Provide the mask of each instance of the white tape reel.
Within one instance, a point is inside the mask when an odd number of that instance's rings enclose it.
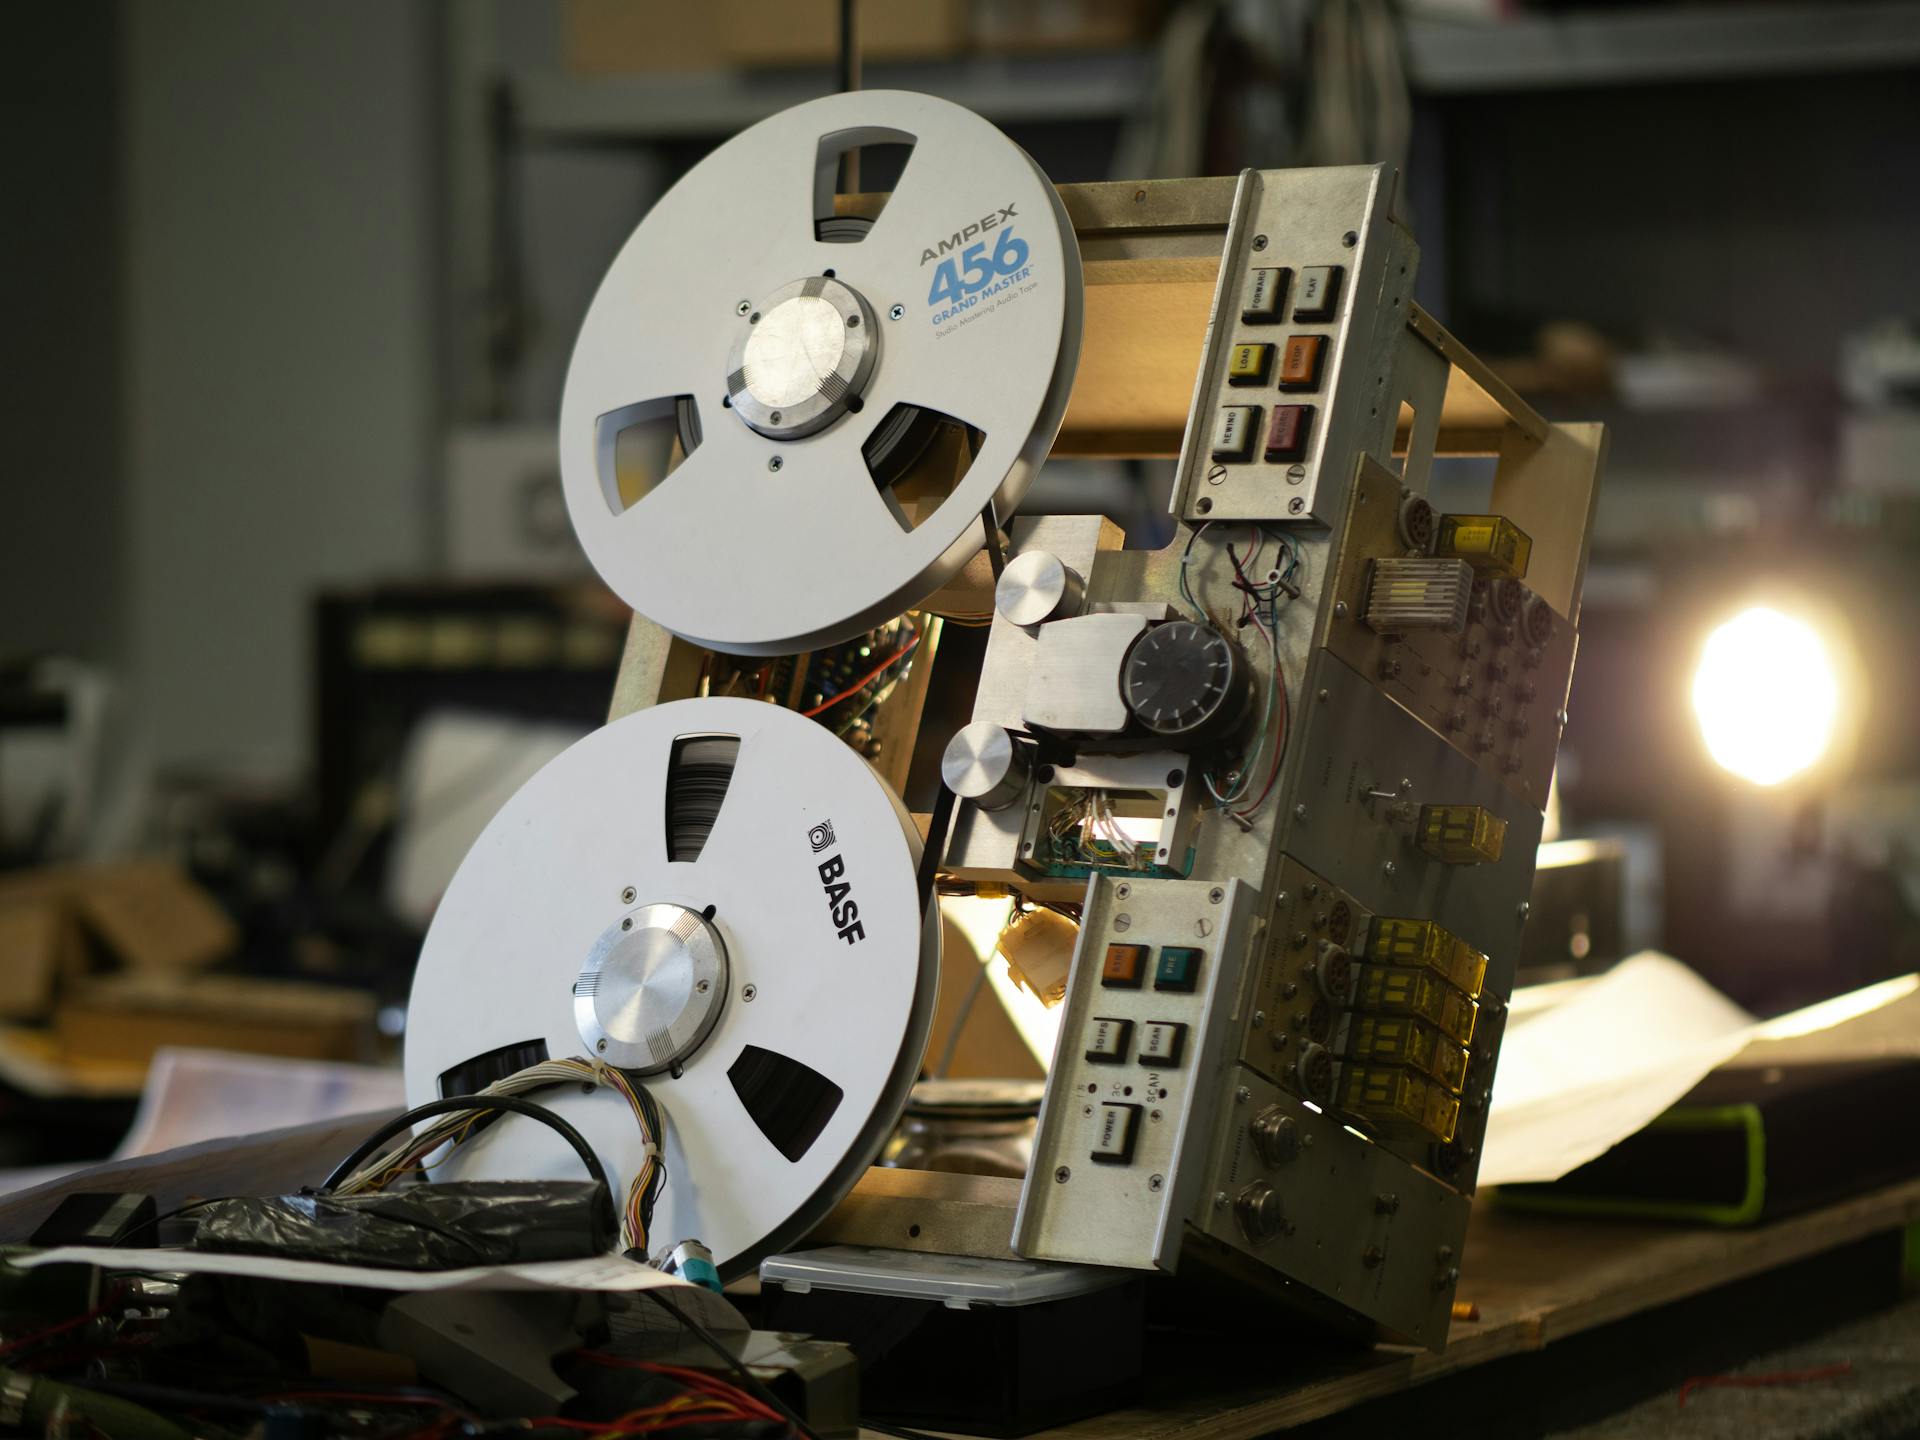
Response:
[[[994,126],[959,106],[923,95],[875,90],[832,96],[795,107],[744,131],[701,162],[662,198],[617,256],[581,327],[562,402],[560,454],[567,505],[588,558],[605,581],[638,612],[691,641],[740,654],[790,653],[848,639],[927,597],[979,550],[985,507],[1005,520],[1049,451],[1064,413],[1078,358],[1082,303],[1080,262],[1071,224],[1045,174]],[[883,211],[871,222],[832,215],[835,168],[848,147],[907,143],[914,147]],[[971,463],[959,445],[930,493],[924,466],[902,485],[905,462],[930,455],[934,436],[970,434]]]
[[[500,810],[461,865],[435,917],[415,976],[404,1065],[410,1103],[471,1091],[539,1058],[598,1057],[639,1074],[664,1113],[666,1179],[653,1217],[651,1248],[701,1239],[729,1277],[799,1237],[847,1193],[897,1122],[924,1053],[937,979],[939,925],[923,923],[915,882],[919,845],[909,817],[868,765],[822,727],[778,706],[738,699],[699,699],[642,710],[590,735],[548,764]],[[442,1178],[578,1177],[578,1159],[544,1127],[507,1118],[460,1147],[434,1174]],[[577,1125],[602,1158],[620,1198],[643,1160],[639,1130],[625,1102],[605,1087],[585,1094],[570,1086],[532,1095]]]

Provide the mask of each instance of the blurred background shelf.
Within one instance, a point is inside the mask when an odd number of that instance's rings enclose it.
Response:
[[[1410,17],[1405,28],[1409,78],[1413,90],[1436,95],[1608,85],[1627,85],[1896,68],[1920,61],[1920,7],[1900,0],[1839,0],[1835,3],[1690,5],[1670,8],[1627,8],[1561,15],[1532,15],[1488,23]]]

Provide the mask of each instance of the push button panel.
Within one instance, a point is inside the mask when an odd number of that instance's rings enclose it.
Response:
[[[1411,239],[1390,215],[1391,189],[1368,167],[1252,172],[1241,183],[1177,482],[1175,512],[1190,525],[1238,519],[1254,523],[1312,520],[1329,525],[1342,503],[1361,449],[1384,459],[1395,411],[1376,390],[1397,361],[1419,258]],[[1244,443],[1247,420],[1259,420],[1251,445]],[[1281,416],[1288,403],[1311,408]]]

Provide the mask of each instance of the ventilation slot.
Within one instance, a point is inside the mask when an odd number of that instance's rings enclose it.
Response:
[[[812,1146],[831,1119],[843,1096],[841,1088],[801,1061],[754,1046],[747,1046],[729,1069],[728,1076],[741,1103],[768,1141],[790,1162],[798,1162]]]
[[[551,1057],[545,1039],[536,1038],[507,1045],[473,1057],[442,1072],[438,1078],[439,1095],[443,1098],[476,1094],[492,1084],[533,1065],[545,1062]]]
[[[669,762],[665,805],[667,854],[670,861],[692,862],[699,859],[716,823],[737,762],[740,740],[735,736],[714,735],[682,737],[674,742]]]

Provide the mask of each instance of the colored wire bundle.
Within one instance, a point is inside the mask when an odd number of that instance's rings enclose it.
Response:
[[[857,695],[883,676],[897,664],[909,660],[921,642],[922,629],[905,620],[911,631],[907,640],[885,659],[852,684],[800,713],[810,718],[818,717],[842,702]]]
[[[1286,537],[1272,536],[1280,555],[1263,580],[1254,579],[1268,536],[1259,526],[1249,525],[1249,546],[1243,557],[1230,542],[1224,548],[1234,571],[1233,587],[1242,598],[1238,626],[1254,625],[1268,644],[1271,664],[1257,735],[1239,764],[1222,777],[1202,776],[1209,794],[1243,826],[1271,796],[1284,757],[1290,718],[1279,644],[1280,604],[1299,596],[1302,561],[1298,548]],[[1179,586],[1184,599],[1203,623],[1219,626],[1219,622],[1199,605],[1190,586],[1189,571],[1195,542],[1208,526],[1202,526],[1191,534],[1180,563]],[[1258,769],[1256,761],[1263,749],[1271,753],[1264,783],[1258,794],[1248,798]]]
[[[628,1187],[621,1225],[623,1248],[646,1252],[653,1208],[665,1176],[659,1139],[663,1133],[658,1105],[646,1090],[633,1084],[621,1070],[596,1060],[576,1057],[541,1062],[498,1080],[477,1093],[482,1096],[517,1096],[555,1085],[584,1083],[612,1088],[626,1099],[643,1138],[643,1162]],[[454,1150],[495,1118],[492,1113],[478,1108],[452,1111],[418,1131],[399,1137],[392,1145],[357,1168],[334,1188],[337,1194],[379,1191],[409,1172],[425,1172],[445,1162]],[[446,1152],[433,1159],[428,1158],[444,1148]]]

